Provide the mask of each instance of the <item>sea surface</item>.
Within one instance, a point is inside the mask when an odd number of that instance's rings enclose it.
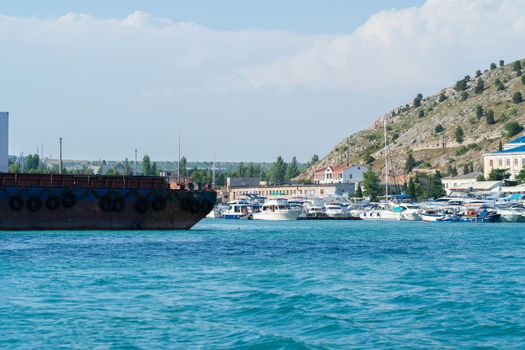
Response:
[[[265,222],[206,219],[190,231],[174,232],[134,231],[108,232],[0,232],[0,349],[281,349],[457,349],[525,349],[525,224],[492,224],[342,221]]]

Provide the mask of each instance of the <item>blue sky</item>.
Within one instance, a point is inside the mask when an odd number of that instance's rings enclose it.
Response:
[[[149,154],[154,161],[176,159],[178,130],[183,134],[183,153],[191,160],[210,160],[213,138],[217,145],[217,159],[227,161],[273,161],[279,154],[289,161],[293,155],[306,162],[314,152],[322,156],[343,138],[371,124],[373,120],[395,107],[410,102],[415,95],[435,93],[462,77],[501,59],[509,62],[525,56],[525,49],[516,43],[525,35],[525,2],[521,0],[333,1],[239,1],[2,1],[0,8],[0,109],[11,112],[10,154],[33,152],[43,143],[46,155],[58,153],[58,136],[64,137],[65,159],[121,159],[133,157],[133,149],[137,148],[140,155]]]
[[[4,1],[0,6],[0,13],[13,16],[38,16],[42,17],[62,15],[69,12],[90,14],[97,17],[108,18],[119,18],[124,17],[137,10],[147,12],[159,17],[165,17],[178,21],[198,23],[217,30],[234,30],[257,29],[273,30],[277,29],[308,33],[348,33],[364,22],[369,16],[382,10],[420,5],[425,1],[421,0],[377,0],[369,1],[335,0],[324,1],[316,0],[108,0],[86,0],[82,1],[74,0],[23,0],[19,1]]]

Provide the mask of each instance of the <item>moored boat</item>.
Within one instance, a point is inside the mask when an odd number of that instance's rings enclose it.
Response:
[[[252,214],[254,220],[296,220],[302,212],[302,210],[297,208],[291,208],[287,200],[283,199],[273,199],[267,201],[261,206],[260,211],[256,212]]]

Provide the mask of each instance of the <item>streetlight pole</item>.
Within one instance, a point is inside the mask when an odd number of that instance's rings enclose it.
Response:
[[[62,137],[59,137],[59,174],[62,174],[63,170],[62,150]]]
[[[134,162],[134,175],[136,176],[138,172],[136,171],[138,171],[137,166],[137,153],[138,151],[136,147],[134,150],[135,157]]]

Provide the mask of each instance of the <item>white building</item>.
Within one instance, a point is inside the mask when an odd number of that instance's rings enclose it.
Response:
[[[441,179],[442,185],[443,183],[444,188],[447,193],[451,190],[460,187],[471,184],[477,181],[477,177],[482,173],[476,172],[475,172],[467,174],[450,177],[446,177]]]
[[[514,180],[518,174],[525,165],[525,136],[521,136],[507,143],[503,146],[503,150],[490,153],[483,155],[484,163],[484,174],[485,178],[488,178],[492,170],[497,169],[506,169],[510,175],[510,180]]]
[[[8,126],[9,112],[0,112],[0,172],[8,172],[8,137],[9,131]]]
[[[329,167],[317,170],[314,174],[314,182],[317,184],[325,184],[348,183],[359,183],[363,181],[363,176],[368,170],[369,168],[358,165],[352,165],[350,166],[329,166]]]

